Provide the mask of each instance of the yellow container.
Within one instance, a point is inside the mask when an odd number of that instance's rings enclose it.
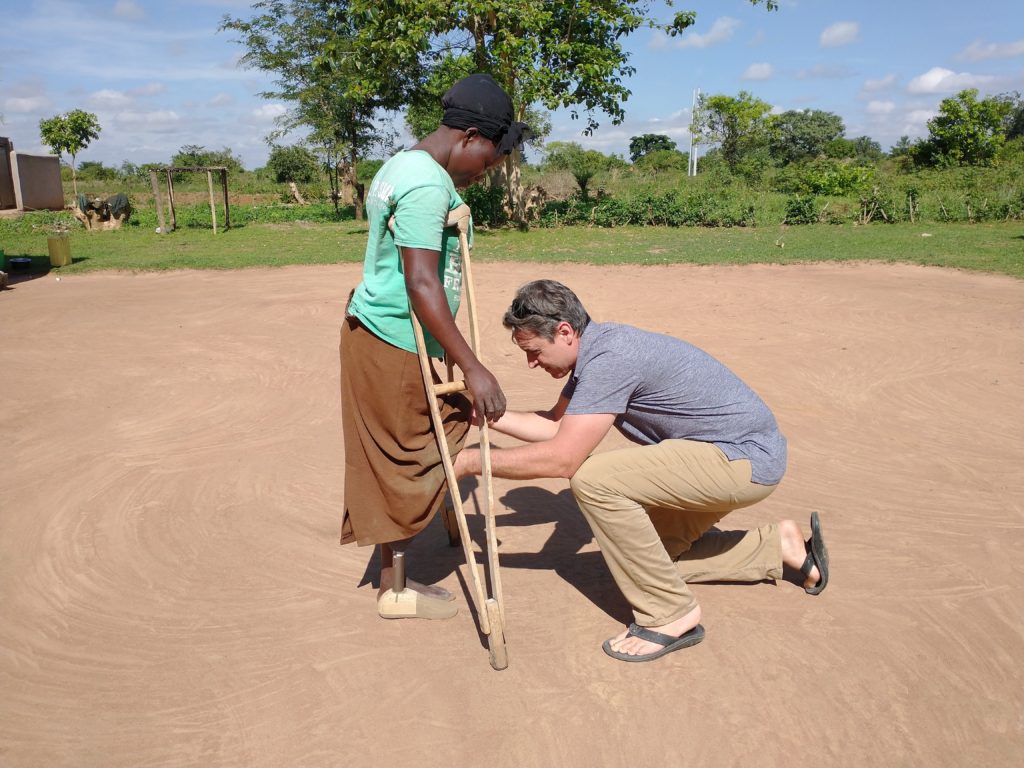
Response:
[[[50,237],[47,239],[50,264],[54,267],[59,267],[69,265],[72,263],[69,238],[65,237]]]

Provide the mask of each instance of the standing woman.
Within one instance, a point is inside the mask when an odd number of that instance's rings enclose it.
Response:
[[[362,281],[353,292],[342,328],[340,345],[342,417],[345,445],[345,502],[340,543],[381,546],[381,564],[378,612],[383,618],[449,618],[458,613],[453,594],[441,587],[404,579],[404,552],[413,537],[426,527],[443,502],[446,485],[441,458],[433,433],[413,336],[410,306],[423,324],[429,356],[446,356],[461,369],[473,402],[460,393],[445,396],[440,406],[447,439],[453,456],[463,447],[472,415],[494,421],[503,415],[507,401],[495,377],[481,364],[454,322],[461,295],[462,269],[457,229],[446,225],[450,213],[464,204],[457,190],[473,184],[530,136],[526,125],[515,121],[511,99],[490,76],[476,73],[457,82],[443,95],[441,126],[410,149],[394,155],[377,173],[366,196],[369,231]],[[396,569],[406,589],[395,592]]]

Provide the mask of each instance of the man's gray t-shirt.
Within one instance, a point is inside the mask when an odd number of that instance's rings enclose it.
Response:
[[[640,444],[654,444],[667,439],[684,439],[711,443],[719,447],[730,460],[749,459],[752,466],[752,482],[772,486],[780,481],[786,469],[787,445],[768,406],[730,370],[707,353],[679,339],[620,324],[591,322],[582,334],[576,366],[562,393],[570,399],[566,415],[605,413],[616,414],[615,425],[625,436]]]

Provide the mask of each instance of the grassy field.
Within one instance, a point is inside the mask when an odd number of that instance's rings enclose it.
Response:
[[[607,228],[578,227],[478,232],[475,250],[476,259],[647,265],[677,263],[712,264],[791,263],[862,260],[900,262],[1003,273],[1024,279],[1024,225],[1018,222],[974,224],[815,225],[784,227],[704,228],[635,227]],[[139,225],[114,232],[91,233],[80,230],[70,234],[73,264],[59,269],[62,274],[102,270],[228,269],[295,264],[319,264],[361,261],[366,239],[365,224],[349,220],[336,222],[247,223],[213,235],[212,229],[193,226],[165,235],[156,234],[152,227]],[[29,256],[37,268],[46,268],[47,232],[44,226],[0,221],[0,248],[8,257]]]

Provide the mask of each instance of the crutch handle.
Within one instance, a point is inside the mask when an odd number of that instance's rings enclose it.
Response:
[[[467,390],[466,382],[461,380],[454,381],[433,385],[433,392],[435,396],[439,396],[463,391]]]
[[[471,219],[471,208],[464,203],[450,211],[446,223],[446,227],[455,227],[459,232],[468,233]]]

